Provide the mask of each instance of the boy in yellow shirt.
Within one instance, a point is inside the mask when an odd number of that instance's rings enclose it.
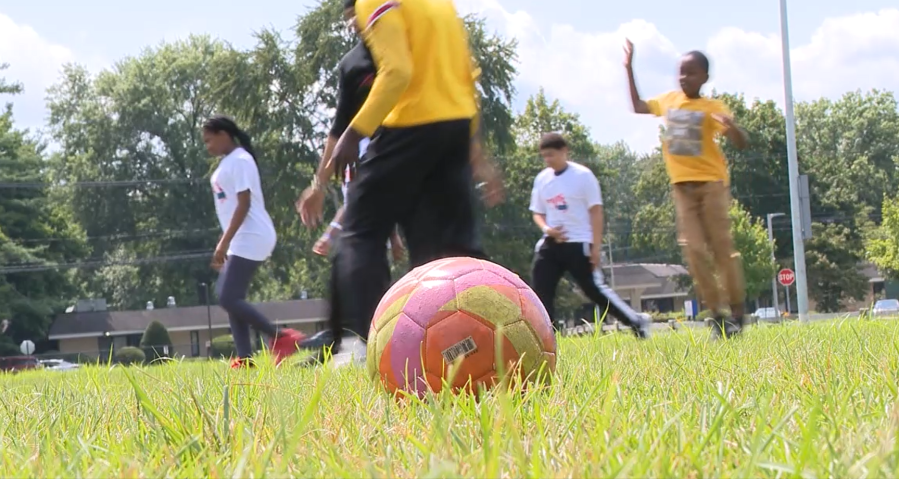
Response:
[[[745,311],[745,290],[741,258],[734,248],[728,211],[731,201],[726,160],[715,140],[720,135],[724,135],[738,148],[745,148],[748,140],[746,133],[736,125],[727,106],[719,100],[701,96],[701,88],[709,80],[709,61],[703,53],[696,51],[689,52],[681,58],[679,79],[681,90],[672,91],[646,101],[641,99],[637,89],[632,66],[634,45],[628,40],[625,46],[625,64],[635,113],[665,117],[666,128],[663,140],[663,155],[671,183],[678,227],[678,243],[682,248],[699,293],[707,308],[714,312],[716,320],[712,332],[714,338],[739,334],[742,330]],[[731,316],[727,317],[721,312],[729,302]],[[709,249],[714,262],[715,271],[709,265]],[[723,292],[716,278],[716,274],[723,282]]]

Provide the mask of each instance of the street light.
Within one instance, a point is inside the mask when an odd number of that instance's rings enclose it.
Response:
[[[211,346],[212,344],[212,332],[211,309],[211,301],[209,287],[208,283],[204,282],[199,285],[204,288],[204,296],[207,309],[208,331],[208,339],[207,356],[210,360],[212,356]]]
[[[797,302],[799,320],[804,322],[807,318],[808,308],[808,300],[804,242],[802,230],[802,214],[800,196],[799,174],[795,133],[795,123],[793,103],[790,51],[786,0],[780,0],[780,10],[781,32],[785,101],[785,115],[791,211]]]
[[[767,215],[767,220],[768,238],[772,248],[771,255],[772,262],[776,262],[775,249],[775,244],[772,225],[772,219],[776,217],[785,216],[785,213],[771,213]],[[777,276],[777,272],[772,279],[772,289],[774,313],[777,314],[778,308],[778,299]]]

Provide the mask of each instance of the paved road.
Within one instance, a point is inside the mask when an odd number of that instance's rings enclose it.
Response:
[[[654,323],[651,330],[655,333],[660,332],[664,332],[685,327],[694,328],[702,328],[707,326],[704,322],[696,321],[685,321],[677,323]],[[847,319],[858,319],[861,313],[857,311],[855,312],[831,313],[818,313],[809,315],[808,322],[814,322]],[[565,336],[577,336],[595,333],[595,328],[591,322],[571,328],[566,328],[561,335]],[[603,332],[628,331],[628,327],[620,323],[616,323],[611,325],[603,324],[602,328]],[[764,324],[776,324],[784,321],[759,321]],[[798,322],[794,319],[788,319],[787,322]]]

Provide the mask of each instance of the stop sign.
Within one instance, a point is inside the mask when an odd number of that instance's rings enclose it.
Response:
[[[795,276],[794,272],[790,269],[782,269],[777,276],[778,281],[781,285],[786,287],[792,285],[795,281]]]

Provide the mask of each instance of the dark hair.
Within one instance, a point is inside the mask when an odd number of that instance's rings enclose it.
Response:
[[[683,56],[688,57],[692,57],[698,62],[700,67],[708,74],[710,67],[710,63],[708,58],[703,52],[696,50],[688,52]]]
[[[344,0],[344,9],[354,8],[356,3],[356,0]]]
[[[203,130],[214,133],[226,132],[234,142],[248,152],[256,162],[256,156],[250,136],[244,131],[238,127],[236,123],[229,117],[222,115],[217,115],[210,118],[203,124]]]
[[[564,137],[559,133],[552,132],[554,133],[547,133],[542,136],[539,143],[539,150],[551,149],[558,150],[568,148],[568,144]]]

